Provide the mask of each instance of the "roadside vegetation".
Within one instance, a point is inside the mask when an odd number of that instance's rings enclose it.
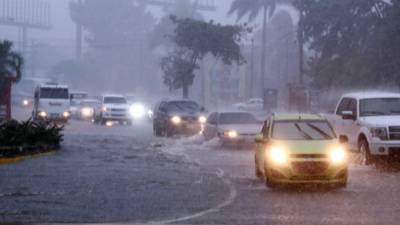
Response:
[[[0,158],[5,158],[30,155],[58,150],[63,139],[63,135],[61,133],[64,127],[60,127],[53,123],[45,121],[46,122],[36,122],[31,120],[20,122],[13,120],[7,120],[0,122]]]

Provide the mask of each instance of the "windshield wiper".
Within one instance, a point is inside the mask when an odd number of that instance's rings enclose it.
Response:
[[[294,124],[297,129],[302,135],[306,140],[312,140],[313,138],[308,134],[300,128],[300,126],[296,123]]]
[[[327,139],[332,139],[332,137],[322,130],[316,126],[309,123],[306,123],[308,126],[316,131]]]

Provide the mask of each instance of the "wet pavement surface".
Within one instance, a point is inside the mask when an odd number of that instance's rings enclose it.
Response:
[[[240,149],[221,147],[217,140],[203,141],[201,137],[152,138],[151,124],[141,123],[130,127],[124,126],[106,127],[80,122],[72,122],[66,128],[63,149],[52,155],[37,157],[14,164],[0,165],[0,223],[15,222],[12,224],[32,223],[70,223],[74,224],[90,222],[95,224],[105,222],[111,224],[264,224],[400,224],[400,169],[384,170],[369,166],[350,165],[348,188],[336,189],[324,187],[300,187],[277,189],[267,189],[263,181],[256,178],[254,174],[254,153],[251,145]]]

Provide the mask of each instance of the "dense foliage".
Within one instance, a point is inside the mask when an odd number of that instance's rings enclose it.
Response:
[[[250,30],[244,26],[234,25],[236,26],[216,24],[211,21],[209,23],[187,18],[183,20],[171,15],[171,19],[176,26],[173,35],[169,36],[176,46],[173,52],[161,60],[161,66],[164,73],[164,83],[171,89],[176,89],[183,88],[183,98],[188,98],[188,88],[193,82],[195,76],[194,71],[199,68],[198,62],[203,59],[206,54],[210,54],[216,58],[229,65],[235,62],[239,64],[243,63],[244,61],[239,44],[244,34]]]
[[[55,148],[59,148],[61,143],[63,139],[63,135],[61,133],[63,127],[60,127],[50,122],[35,122],[30,120],[23,122],[19,122],[15,120],[8,121],[2,121],[0,124],[0,155],[13,155],[19,153],[15,151],[22,151],[25,149],[29,151],[35,151],[43,149],[52,148],[53,151]],[[25,152],[22,154],[26,154],[30,152]]]
[[[23,59],[21,55],[16,52],[12,50],[13,44],[12,42],[5,40],[4,41],[0,41],[0,91],[2,88],[2,86],[4,82],[4,78],[7,77],[11,77],[11,76],[15,77],[15,80],[18,81],[21,79],[23,66]]]
[[[390,2],[381,0],[367,0],[329,1],[307,0],[297,0],[294,5],[304,9],[304,16],[302,21],[305,38],[308,42],[313,55],[309,61],[309,75],[319,86],[372,87],[377,85],[400,84],[400,76],[398,72],[400,68],[400,37],[400,0],[395,0]]]

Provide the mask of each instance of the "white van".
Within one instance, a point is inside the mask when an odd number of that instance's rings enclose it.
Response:
[[[42,119],[46,119],[58,122],[67,122],[70,117],[69,107],[70,107],[69,93],[68,86],[64,85],[60,85],[55,83],[45,83],[37,86],[34,93],[34,105],[32,115],[33,119],[38,120]]]

